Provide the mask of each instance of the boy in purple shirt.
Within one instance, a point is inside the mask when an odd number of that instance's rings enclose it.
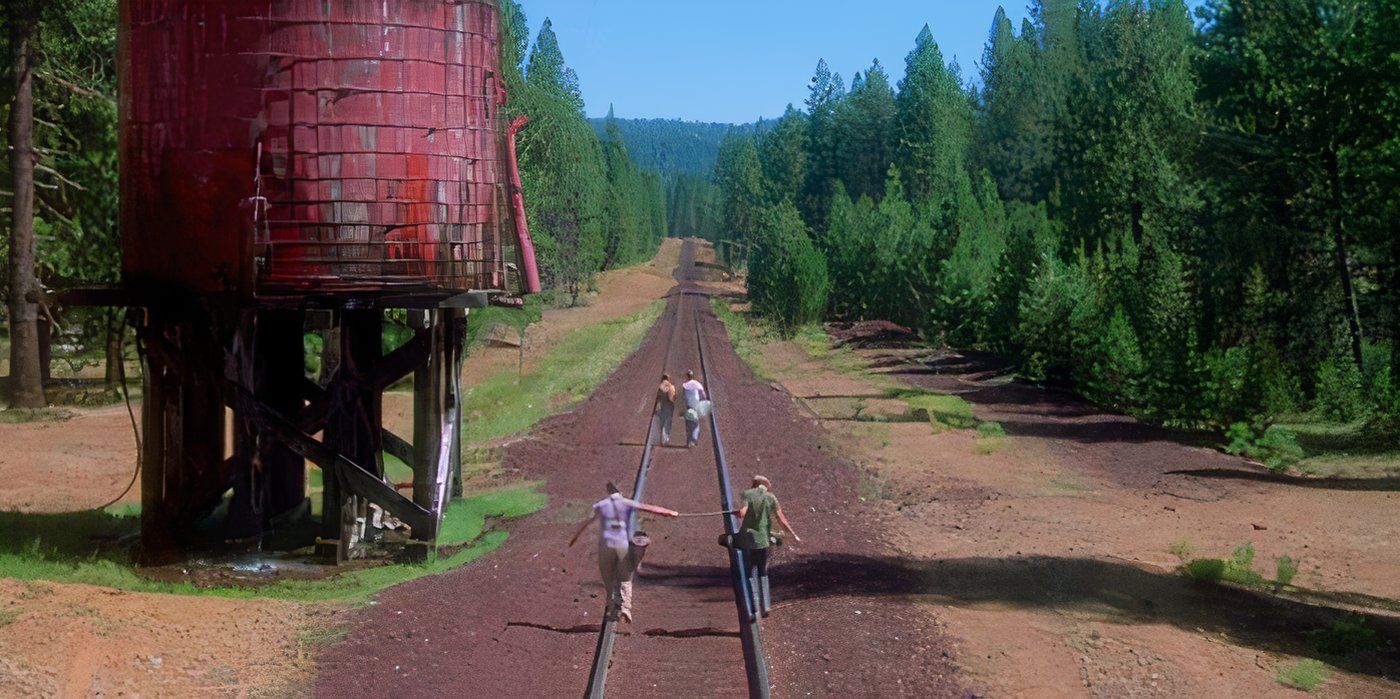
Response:
[[[639,562],[640,550],[632,546],[630,520],[634,510],[640,510],[668,517],[676,517],[679,513],[673,510],[635,501],[622,496],[614,484],[607,483],[608,497],[594,504],[590,517],[582,522],[569,543],[571,548],[594,520],[600,524],[601,532],[599,542],[599,569],[609,596],[607,609],[609,615],[613,615],[615,603],[617,612],[624,621],[631,622],[631,604],[632,578]]]

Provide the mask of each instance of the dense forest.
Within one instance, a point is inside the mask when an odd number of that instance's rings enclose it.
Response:
[[[733,130],[750,133],[756,128],[757,124],[739,125],[683,121],[676,119],[617,119],[616,124],[634,159],[641,167],[671,176],[689,175],[708,177],[716,161],[722,141]],[[590,119],[599,136],[604,136],[610,123],[609,119]]]
[[[0,53],[8,58],[0,72],[0,107],[6,124],[0,142],[11,154],[0,167],[0,227],[0,254],[11,263],[0,289],[12,352],[25,355],[12,363],[20,377],[12,383],[31,387],[19,403],[35,405],[43,403],[33,328],[42,308],[40,288],[55,290],[83,284],[118,281],[120,259],[117,207],[117,0],[73,0],[62,3],[15,0],[0,10]],[[512,115],[528,115],[531,124],[520,135],[522,178],[545,283],[575,302],[597,271],[650,257],[667,227],[667,192],[658,173],[635,164],[616,122],[607,119],[598,135],[586,120],[576,74],[567,67],[558,41],[547,19],[531,48],[525,15],[516,2],[505,6],[512,35],[505,50],[506,70],[512,73]],[[63,314],[55,342],[68,362],[91,361],[106,352],[111,383],[123,320],[117,311],[76,310]],[[33,197],[14,195],[16,177],[33,180]],[[32,159],[13,145],[32,139]]]
[[[845,80],[819,62],[803,110],[792,108],[765,134],[728,136],[713,177],[722,191],[721,236],[749,270],[753,307],[785,328],[820,319],[890,319],[950,345],[1001,352],[1031,379],[1069,386],[1099,402],[1175,425],[1233,427],[1267,443],[1272,416],[1310,410],[1341,420],[1400,413],[1395,344],[1400,331],[1400,129],[1400,3],[1395,0],[1210,0],[1192,16],[1180,0],[1091,1],[1037,0],[1020,28],[998,11],[975,77],[946,62],[927,27],[919,34],[898,81],[878,62]]]
[[[673,119],[609,119],[590,120],[600,135],[605,137],[611,124],[615,124],[633,159],[640,167],[662,174],[666,191],[669,233],[674,236],[716,239],[718,235],[720,204],[719,191],[711,178],[724,139],[731,135],[757,136],[772,127],[773,122],[761,119],[748,124],[736,125],[682,121]]]

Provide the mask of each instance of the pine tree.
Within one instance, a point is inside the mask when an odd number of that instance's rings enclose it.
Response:
[[[749,294],[755,311],[772,320],[781,331],[788,334],[805,323],[819,320],[825,311],[830,284],[826,262],[821,252],[814,246],[798,211],[791,203],[785,202],[763,211],[750,263]]]
[[[982,87],[974,140],[975,166],[991,173],[1002,195],[1007,198],[1034,202],[1049,194],[1043,178],[1051,168],[1053,153],[1053,108],[1048,102],[1051,94],[1044,84],[1046,76],[1041,64],[1042,58],[1032,24],[1024,23],[1018,38],[1004,12],[999,9],[981,65]]]
[[[1090,67],[1076,79],[1078,97],[1070,102],[1057,157],[1064,174],[1064,213],[1070,229],[1095,245],[1125,232],[1141,243],[1146,226],[1178,232],[1189,224],[1199,202],[1190,164],[1195,155],[1198,118],[1194,100],[1196,84],[1189,60],[1192,47],[1192,24],[1182,1],[1156,0],[1150,3],[1130,2],[1108,4],[1107,10],[1081,14],[1079,25]]]
[[[966,155],[970,140],[971,116],[970,103],[954,71],[944,64],[942,56],[929,28],[925,26],[917,38],[915,47],[906,60],[906,76],[900,83],[897,104],[900,132],[899,165],[905,177],[910,197],[916,201],[923,201],[935,195],[948,196],[954,189],[954,181],[958,173],[965,173]]]
[[[809,180],[810,174],[808,145],[810,137],[809,119],[790,105],[787,111],[771,130],[760,138],[758,147],[765,179],[766,200],[771,204],[791,203],[796,206],[801,204],[805,185]]]
[[[536,237],[542,272],[551,286],[565,289],[575,303],[594,275],[607,261],[608,236],[604,227],[608,196],[608,175],[602,147],[592,127],[585,121],[575,73],[567,67],[551,22],[546,19],[527,62],[526,88],[519,97],[520,107],[531,119],[531,127],[520,134],[520,157],[525,196]]]
[[[883,66],[876,60],[862,77],[859,73],[848,97],[837,111],[835,129],[837,134],[838,172],[848,194],[855,199],[866,196],[878,199],[884,192],[884,178],[894,160],[898,141],[898,115],[895,100],[895,95]]]
[[[796,200],[809,227],[819,230],[825,228],[827,211],[833,191],[833,186],[839,175],[837,113],[846,95],[846,88],[839,73],[833,73],[824,59],[819,61],[809,87],[809,95],[805,102],[809,117],[806,132],[806,175],[803,189]]]
[[[759,216],[765,202],[764,177],[754,137],[731,132],[721,147],[715,169],[715,180],[718,186],[722,212],[719,225],[719,240],[732,244],[723,249],[730,263],[740,267],[743,263],[743,253],[735,255],[735,245],[744,250],[757,231]]]

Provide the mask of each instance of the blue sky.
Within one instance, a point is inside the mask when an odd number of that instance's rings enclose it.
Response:
[[[590,116],[604,116],[611,102],[621,117],[660,117],[736,123],[780,115],[789,102],[800,107],[818,58],[825,58],[846,80],[878,58],[896,82],[903,75],[903,61],[923,24],[929,24],[946,58],[957,57],[966,78],[975,75],[998,2],[978,0],[521,0],[534,35],[546,17],[552,18],[567,61],[579,73]],[[1026,14],[1026,4],[1014,0],[1005,5],[1015,27]]]
[[[946,58],[956,55],[966,76],[974,73],[998,3],[984,0],[521,0],[534,34],[547,16],[552,19],[568,63],[579,73],[590,116],[603,116],[612,102],[621,117],[673,117],[700,121],[743,122],[780,115],[790,101],[800,107],[818,58],[824,58],[847,80],[878,57],[895,81],[903,74],[903,61],[921,27],[928,22]],[[1006,6],[1016,26],[1026,13],[1023,4]]]

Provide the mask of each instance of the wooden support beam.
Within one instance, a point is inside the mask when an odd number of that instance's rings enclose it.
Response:
[[[254,391],[263,402],[284,415],[298,415],[306,404],[301,388],[306,383],[303,338],[303,314],[297,311],[261,310],[257,312],[258,334],[255,340],[255,354],[259,362]],[[259,434],[257,442],[258,455],[268,487],[265,525],[271,520],[302,505],[306,497],[306,468],[304,459],[271,434]]]
[[[236,471],[234,493],[229,509],[228,536],[235,539],[259,537],[266,532],[274,518],[301,505],[305,497],[305,460],[266,430],[261,429],[252,415],[238,410],[234,426]],[[302,314],[296,311],[260,309],[242,311],[227,364],[235,373],[236,384],[282,415],[299,415],[304,405],[304,363],[302,355]]]
[[[409,374],[414,372],[428,361],[433,348],[432,329],[424,329],[416,333],[413,338],[378,361],[373,371],[373,388],[380,393]]]
[[[337,312],[338,361],[327,387],[329,405],[324,432],[324,446],[379,479],[383,476],[382,395],[376,384],[376,368],[382,357],[382,312],[377,310],[351,309]],[[363,493],[345,488],[352,477],[336,472],[344,467],[338,462],[330,461],[323,464],[325,490],[323,498],[322,539],[339,541],[336,559],[341,562],[357,555],[356,547],[364,535],[365,523],[369,517],[368,502],[362,497]]]
[[[413,468],[413,500],[421,507],[432,509],[436,504],[436,470],[439,459],[440,430],[444,403],[444,384],[445,372],[443,368],[445,353],[444,337],[439,327],[443,311],[430,311],[410,312],[410,320],[420,336],[430,337],[430,353],[414,372],[413,431],[413,458],[409,462]]]
[[[415,535],[421,530],[429,533],[429,537],[436,535],[436,516],[428,510],[420,507],[398,493],[375,474],[328,446],[299,431],[294,423],[242,389],[237,389],[237,399],[241,409],[255,416],[260,426],[270,430],[291,450],[322,468],[325,472],[335,474],[340,486],[372,501],[414,529]]]
[[[145,353],[143,357],[143,382],[141,490],[142,499],[141,524],[141,562],[145,565],[159,565],[171,559],[175,551],[171,530],[165,517],[164,490],[166,457],[167,365],[159,354]],[[148,328],[142,328],[144,334]]]
[[[455,499],[463,497],[462,448],[462,396],[461,383],[466,354],[465,346],[469,309],[445,311],[450,322],[448,326],[451,361],[451,379],[447,384],[451,390],[447,400],[453,416],[449,426],[454,438],[451,443],[451,498]]]
[[[397,435],[388,429],[383,430],[384,451],[390,455],[410,466],[414,465],[414,448],[412,444]]]

